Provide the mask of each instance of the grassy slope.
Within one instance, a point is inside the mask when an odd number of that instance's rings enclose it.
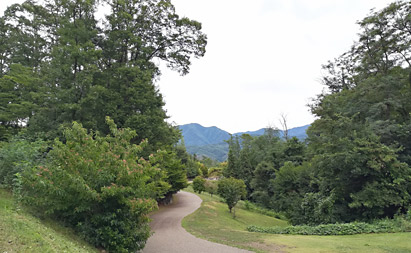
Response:
[[[95,248],[89,245],[85,242],[81,240],[69,229],[50,221],[43,221],[32,216],[23,210],[16,211],[16,207],[12,198],[11,194],[4,190],[0,190],[0,252],[80,252],[99,252]]]
[[[287,226],[286,222],[274,218],[240,209],[236,209],[236,217],[234,220],[228,210],[227,205],[220,202],[220,198],[216,196],[210,197],[210,195],[205,193],[203,194],[198,194],[203,200],[202,206],[194,213],[184,218],[182,224],[185,229],[196,236],[202,238],[212,241],[251,250],[266,248],[262,234],[256,233],[250,233],[246,231],[246,227],[250,224],[258,224],[261,226]],[[185,190],[188,191],[193,192],[191,186]]]
[[[246,232],[245,228],[249,225],[272,226],[286,226],[285,222],[273,218],[243,210],[237,210],[237,218],[233,219],[229,213],[226,204],[220,203],[218,197],[211,198],[209,194],[198,194],[203,200],[202,207],[192,214],[183,219],[183,227],[188,231],[198,237],[217,242],[229,245],[252,250],[258,252],[405,252],[411,252],[411,233],[379,234],[354,235],[350,236],[306,236],[284,235],[274,235],[259,233],[254,233]],[[191,187],[185,190],[192,192]]]

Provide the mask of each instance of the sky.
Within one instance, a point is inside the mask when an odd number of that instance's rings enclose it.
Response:
[[[193,60],[190,73],[183,76],[162,66],[162,74],[157,84],[166,104],[165,108],[170,117],[168,121],[174,124],[198,123],[206,127],[215,126],[232,133],[257,130],[268,126],[281,128],[279,120],[281,115],[286,115],[288,128],[310,124],[315,120],[307,105],[319,94],[323,91],[324,87],[321,83],[322,70],[320,66],[337,57],[347,51],[356,39],[360,30],[356,22],[364,18],[372,8],[379,10],[394,1],[383,0],[194,0],[171,0],[178,14],[202,22],[203,31],[208,37],[207,51],[204,57]],[[21,0],[0,0],[0,14],[10,4],[24,2]]]

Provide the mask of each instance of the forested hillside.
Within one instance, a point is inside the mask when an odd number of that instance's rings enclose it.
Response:
[[[226,160],[227,158],[229,146],[227,141],[229,140],[231,135],[240,137],[244,134],[252,136],[260,136],[264,134],[267,128],[263,128],[255,131],[242,132],[231,134],[216,127],[204,127],[199,124],[193,123],[179,126],[182,134],[187,151],[191,154],[195,154],[201,157],[207,157],[222,162]],[[310,125],[299,127],[289,129],[287,133],[289,137],[296,137],[301,140],[304,140],[307,136],[306,131]],[[284,138],[284,132],[281,130],[275,131],[279,137]]]
[[[36,1],[28,0],[21,4],[11,5],[0,19],[0,186],[14,192],[16,200],[37,215],[50,217],[76,229],[77,233],[93,245],[111,252],[134,252],[143,248],[150,233],[148,213],[157,208],[157,201],[167,201],[172,194],[187,186],[186,169],[180,160],[184,153],[177,153],[176,145],[181,136],[177,128],[168,123],[163,98],[155,83],[160,76],[160,61],[183,76],[189,72],[192,58],[203,57],[207,40],[199,22],[178,16],[170,0],[125,1],[121,0],[80,0],[76,1],[54,0]],[[106,13],[102,18],[97,12],[104,6]]]
[[[353,44],[351,49],[323,66],[324,74],[323,83],[327,89],[314,100],[310,107],[317,119],[308,129],[307,146],[295,139],[283,141],[269,133],[259,137],[245,136],[231,139],[228,157],[228,166],[224,173],[228,177],[241,178],[247,185],[248,199],[279,212],[284,212],[293,224],[316,224],[358,221],[369,221],[409,213],[411,202],[411,35],[411,3],[407,1],[398,1],[377,12],[373,11],[358,23],[361,30],[358,41]]]
[[[180,129],[184,138],[185,145],[188,147],[191,146],[202,146],[210,144],[218,144],[222,143],[230,138],[230,134],[227,132],[216,127],[204,127],[199,124],[193,123],[179,126],[179,130]]]

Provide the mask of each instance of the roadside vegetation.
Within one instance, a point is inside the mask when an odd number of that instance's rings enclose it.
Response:
[[[242,207],[244,203],[240,202],[237,206],[236,215],[234,219],[223,199],[216,195],[211,196],[209,193],[202,192],[201,194],[197,193],[203,201],[200,208],[192,214],[184,218],[181,225],[189,232],[198,237],[215,242],[237,247],[252,250],[260,248],[264,248],[264,243],[261,234],[247,232],[246,227],[251,224],[258,224],[261,226],[276,226],[285,227],[288,223],[285,221],[268,216],[249,211]],[[194,193],[193,188],[190,186],[184,190]]]
[[[9,192],[0,188],[0,252],[74,252],[99,252],[95,247],[89,244],[78,236],[73,229],[64,226],[57,222],[50,219],[42,219],[35,217],[15,203],[15,200]]]
[[[229,212],[227,206],[220,197],[216,196],[211,197],[210,193],[196,193],[203,201],[202,205],[197,211],[183,219],[182,225],[187,231],[200,238],[240,248],[251,250],[257,252],[365,252],[411,252],[411,233],[406,233],[402,232],[392,233],[344,235],[330,235],[326,236],[300,235],[272,234],[257,232],[248,232],[247,228],[252,225],[256,227],[268,227],[275,228],[279,230],[285,230],[290,227],[288,222],[265,215],[261,215],[261,211],[257,211],[255,207],[247,211],[246,202],[240,201],[237,206],[236,219]],[[194,192],[191,187],[184,189],[190,192]],[[399,231],[392,225],[396,224],[389,224],[394,230]]]
[[[276,227],[262,227],[253,225],[247,227],[247,230],[251,232],[257,232],[273,234],[281,234],[304,235],[343,235],[366,234],[386,233],[407,232],[411,232],[411,221],[403,217],[397,217],[393,219],[378,220],[371,223],[357,222],[337,224],[327,224],[314,226],[304,225],[298,226]]]
[[[90,0],[66,1],[56,0],[34,1],[28,0],[18,4],[11,4],[0,18],[0,188],[13,194],[14,201],[26,211],[46,220],[50,219],[68,226],[94,247],[111,252],[134,252],[143,248],[150,234],[148,214],[157,208],[158,202],[167,203],[173,194],[187,185],[184,154],[179,153],[178,142],[182,136],[177,127],[168,123],[163,98],[156,83],[160,76],[159,60],[182,75],[189,73],[192,57],[199,58],[204,55],[207,40],[199,22],[178,15],[170,0],[158,1],[153,0],[133,1],[111,0],[104,1]],[[7,228],[1,231],[17,238],[29,238],[34,232],[33,242],[23,244],[32,245],[42,244],[50,237],[37,234],[34,227],[17,236]],[[37,252],[65,252],[60,248],[43,249],[36,247]],[[107,10],[107,16],[97,18],[97,12],[103,5]],[[11,237],[10,242],[20,241]],[[10,223],[4,222],[0,226],[5,226]],[[19,253],[28,249],[19,249]]]
[[[227,162],[219,163],[207,158],[187,154],[179,129],[168,123],[163,98],[155,84],[161,74],[159,60],[182,75],[189,74],[192,57],[198,58],[204,56],[207,39],[199,22],[177,15],[170,0],[152,0],[130,1],[118,0],[28,1],[10,6],[0,19],[0,164],[1,211],[0,222],[1,247],[23,252],[35,247],[37,251],[61,252],[90,247],[63,238],[56,222],[66,225],[96,248],[112,252],[131,252],[143,249],[150,234],[148,214],[157,208],[159,202],[167,203],[175,192],[187,187],[187,178],[194,179],[194,188],[204,200],[201,208],[183,221],[183,225],[195,235],[214,241],[258,251],[340,251],[411,252],[409,232],[409,219],[411,204],[411,1],[396,1],[378,12],[374,11],[358,23],[360,27],[359,38],[348,51],[324,65],[323,83],[327,89],[310,103],[311,112],[316,118],[307,131],[307,140],[289,138],[286,117],[282,116],[283,136],[278,129],[267,128],[264,135],[256,137],[246,134],[228,139],[229,150]],[[370,235],[328,236],[273,235],[267,233],[310,234],[338,234],[343,230],[345,234],[365,232]],[[101,20],[96,20],[96,11],[105,4],[111,11]],[[375,232],[399,232],[381,234]]]
[[[288,138],[286,117],[282,117],[281,122],[283,127],[284,137],[279,135],[278,129],[267,128],[264,135],[257,137],[245,134],[239,137],[233,135],[229,142],[228,165],[221,173],[227,178],[233,177],[244,181],[247,192],[246,199],[285,215],[292,225],[307,225],[311,226],[357,222],[372,223],[377,220],[392,219],[406,215],[411,209],[411,134],[411,37],[409,32],[411,1],[397,1],[378,11],[374,10],[359,22],[359,40],[352,45],[351,49],[323,66],[324,74],[322,81],[325,86],[324,92],[313,99],[310,108],[316,119],[307,130],[307,139]]]

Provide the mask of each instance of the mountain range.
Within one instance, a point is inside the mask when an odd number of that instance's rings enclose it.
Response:
[[[200,157],[205,156],[222,162],[227,159],[228,149],[228,145],[225,141],[230,139],[230,133],[219,128],[214,126],[212,127],[205,127],[199,124],[195,123],[180,125],[179,128],[182,132],[187,151],[187,152],[191,154],[195,154]],[[290,129],[288,131],[289,136],[294,136],[300,139],[306,139],[306,130],[311,125],[306,125],[304,126],[298,127]],[[252,131],[242,132],[231,134],[235,136],[240,136],[243,134],[248,134],[252,136],[259,136],[264,134],[266,128],[263,128],[256,131]],[[280,130],[280,137],[283,136],[283,132]]]

